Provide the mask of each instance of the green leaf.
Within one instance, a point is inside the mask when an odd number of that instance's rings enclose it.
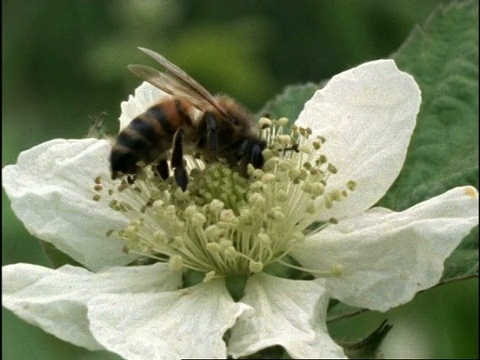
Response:
[[[445,262],[445,270],[440,283],[449,281],[458,280],[474,276],[478,276],[478,235],[478,227],[475,227],[469,236],[465,238],[459,246]]]
[[[405,44],[393,56],[400,68],[414,76],[422,91],[422,104],[404,168],[392,188],[379,203],[385,207],[401,210],[458,186],[471,184],[478,189],[478,40],[478,3],[473,1],[454,3],[447,7],[439,7],[430,17],[423,28],[415,29]],[[474,275],[478,275],[478,226],[461,244],[446,262],[442,281],[465,278]]]
[[[318,84],[311,83],[300,85],[292,85],[285,88],[283,92],[267,103],[257,115],[257,117],[265,116],[266,114],[273,118],[287,117],[290,124],[295,121],[300,113],[303,109],[305,102],[309,100],[320,87]]]
[[[403,171],[391,189],[380,203],[384,206],[400,210],[444,192],[453,187],[470,184],[478,188],[478,3],[473,1],[461,3],[454,3],[446,8],[440,7],[432,14],[423,28],[416,28],[402,47],[392,56],[400,68],[414,76],[422,92],[422,104]]]
[[[333,322],[342,319],[349,317],[358,315],[369,310],[361,308],[353,307],[347,305],[335,299],[330,299],[327,315],[327,323]]]

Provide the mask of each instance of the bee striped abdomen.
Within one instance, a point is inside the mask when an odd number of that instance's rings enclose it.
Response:
[[[119,173],[128,174],[133,174],[138,172],[141,163],[146,164],[153,162],[159,159],[161,155],[170,149],[174,135],[178,128],[183,125],[192,126],[191,121],[186,112],[187,106],[180,100],[174,100],[170,99],[150,107],[147,111],[141,114],[131,121],[129,125],[121,131],[112,150],[110,157],[112,176],[114,179]]]
[[[176,113],[172,113],[166,103],[156,105],[148,109],[145,113],[141,115],[144,120],[150,122],[155,128],[155,132],[158,134],[174,136],[173,135],[176,129],[172,126],[171,122]]]
[[[148,142],[150,144],[154,144],[157,139],[157,130],[154,125],[149,121],[142,119],[142,115],[133,120],[130,124],[125,130],[127,133],[134,132],[138,133],[137,137],[143,137],[144,141]],[[126,143],[125,145],[129,146]],[[121,141],[116,140],[119,142]]]
[[[145,127],[143,123],[140,120],[138,123],[134,123],[121,132],[117,138],[117,144],[120,146],[126,147],[135,152],[141,153],[151,144],[154,139],[150,136],[147,137],[138,130]],[[136,126],[141,123],[141,127]]]

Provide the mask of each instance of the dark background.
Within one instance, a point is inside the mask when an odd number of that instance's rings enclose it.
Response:
[[[105,122],[111,134],[116,131],[121,101],[126,100],[140,82],[125,67],[131,63],[155,64],[135,48],[141,46],[153,49],[183,68],[213,93],[221,92],[228,93],[255,112],[287,85],[312,81],[317,82],[365,61],[387,57],[401,45],[415,26],[423,24],[434,8],[445,1],[381,0],[343,1],[284,0],[122,1],[91,0],[77,1],[46,0],[38,1],[4,0],[2,20],[3,42],[2,166],[16,162],[19,152],[52,138],[77,138],[85,136],[94,117],[106,111]],[[478,357],[478,280],[470,280],[462,283],[447,285],[418,296],[413,302],[384,314],[370,313],[330,326],[332,334],[356,338],[375,328],[386,317],[395,325],[385,345],[386,357]],[[2,354],[8,359],[41,358],[51,349],[58,354],[67,347],[39,330],[17,319],[4,310]],[[8,200],[3,192],[2,264],[26,262],[46,264],[37,241],[30,236],[12,213]],[[32,356],[29,349],[43,349]]]

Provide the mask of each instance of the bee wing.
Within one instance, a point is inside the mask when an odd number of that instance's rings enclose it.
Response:
[[[172,95],[184,97],[190,101],[197,107],[201,109],[208,103],[222,113],[225,114],[225,111],[208,91],[184,71],[159,54],[151,50],[139,47],[139,49],[151,57],[159,63],[165,68],[164,72],[158,70],[144,65],[129,65],[128,67],[133,73],[160,89]]]
[[[141,78],[163,91],[173,96],[182,97],[187,99],[197,105],[205,104],[207,101],[203,99],[199,99],[198,96],[191,96],[189,91],[187,87],[179,82],[174,78],[165,73],[161,72],[158,70],[147,66],[141,65],[128,65],[129,70],[136,75]]]

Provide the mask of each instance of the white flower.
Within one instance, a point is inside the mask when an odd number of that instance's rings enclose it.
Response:
[[[3,184],[16,214],[32,234],[51,243],[90,270],[69,266],[54,270],[27,264],[4,265],[2,275],[3,305],[25,320],[64,340],[91,350],[106,349],[128,359],[226,358],[244,356],[274,345],[282,345],[293,358],[345,357],[342,349],[329,337],[325,323],[328,298],[333,297],[349,305],[383,311],[411,300],[417,292],[435,285],[441,277],[444,261],[478,222],[478,193],[473,187],[459,187],[401,212],[372,206],[384,195],[401,170],[420,105],[420,91],[412,77],[399,71],[390,59],[365,64],[336,76],[306,104],[296,123],[293,135],[272,133],[282,130],[281,119],[268,130],[269,148],[264,169],[253,171],[249,184],[222,166],[208,168],[202,177],[192,171],[189,192],[173,191],[169,182],[158,182],[146,173],[129,187],[110,180],[108,161],[110,142],[103,140],[54,140],[35,147],[21,154],[16,165],[4,167]],[[144,83],[122,108],[121,128],[166,94]],[[271,264],[287,264],[292,257],[317,279],[308,281],[279,278],[263,272]],[[243,297],[235,303],[228,291],[223,277],[234,273],[249,274]],[[204,282],[182,289],[184,269],[193,269],[207,274]],[[136,258],[134,252],[165,261],[160,253],[168,255],[170,260],[143,266],[125,266]],[[295,145],[300,150],[275,151]],[[199,161],[189,159],[189,167],[197,166]],[[320,222],[316,229],[308,226]]]

